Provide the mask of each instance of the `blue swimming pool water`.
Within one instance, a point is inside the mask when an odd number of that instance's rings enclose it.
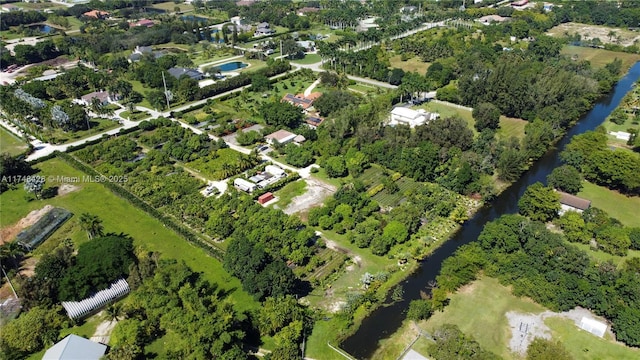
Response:
[[[237,61],[235,62],[231,62],[223,64],[216,66],[221,71],[230,71],[240,69],[248,66],[248,64],[241,62]]]

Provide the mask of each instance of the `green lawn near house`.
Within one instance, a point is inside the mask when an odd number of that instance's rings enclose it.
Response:
[[[0,153],[8,153],[11,155],[17,155],[22,153],[28,148],[27,144],[23,140],[7,130],[1,127],[0,128]]]
[[[303,59],[299,59],[291,60],[291,62],[299,64],[304,64],[306,65],[311,64],[318,63],[323,59],[319,56],[321,55],[313,54],[305,54],[305,56]]]
[[[583,198],[591,200],[591,206],[599,208],[607,212],[611,216],[621,221],[625,226],[640,227],[640,197],[636,196],[630,197],[626,196],[615,191],[609,190],[608,188],[584,181],[582,191],[577,195]]]

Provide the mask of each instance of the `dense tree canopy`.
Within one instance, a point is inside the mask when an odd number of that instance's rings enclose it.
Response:
[[[582,188],[582,176],[578,170],[572,166],[568,165],[564,165],[554,169],[547,177],[548,184],[552,187],[564,192],[572,194],[577,194]]]
[[[529,186],[521,198],[518,203],[519,212],[525,216],[529,217],[533,220],[544,221],[548,221],[557,216],[560,209],[560,195],[555,192],[552,187],[546,187],[541,183],[538,182],[530,186]]]

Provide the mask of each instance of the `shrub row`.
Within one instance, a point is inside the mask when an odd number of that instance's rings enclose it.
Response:
[[[190,243],[204,250],[213,257],[221,261],[223,260],[223,250],[203,240],[189,229],[163,214],[157,209],[151,206],[147,203],[124,188],[112,182],[105,182],[102,184],[115,194],[127,200],[132,204],[158,220],[165,226],[175,232]],[[59,153],[58,156],[75,168],[88,174],[94,176],[102,176],[96,170],[78,160],[74,157],[66,153]]]
[[[287,61],[275,61],[274,63],[266,68],[250,73],[242,73],[239,75],[220,82],[215,83],[204,87],[199,91],[198,98],[201,99],[208,98],[234,89],[251,84],[251,78],[256,74],[261,74],[267,77],[271,77],[288,71],[292,68]]]
[[[371,197],[375,196],[378,193],[384,189],[384,185],[382,184],[378,184],[367,191],[367,194]]]

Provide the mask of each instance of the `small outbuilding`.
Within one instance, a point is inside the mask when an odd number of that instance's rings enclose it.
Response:
[[[121,279],[109,285],[109,288],[99,291],[92,296],[79,301],[63,301],[62,305],[71,319],[78,319],[93,313],[104,306],[126,295],[130,292],[130,287],[126,280]]]
[[[258,203],[262,205],[274,199],[274,195],[270,192],[268,192],[258,197]]]
[[[276,177],[285,177],[286,175],[285,171],[279,167],[275,165],[267,165],[265,168],[265,172],[266,172]]]
[[[256,189],[257,185],[254,183],[244,179],[240,178],[236,178],[234,181],[234,187],[235,187],[240,190],[250,193],[254,191]]]
[[[608,327],[607,324],[587,317],[582,317],[580,324],[580,328],[589,332],[599,337],[603,338],[606,331]]]
[[[102,358],[107,350],[107,346],[99,343],[94,342],[82,337],[72,334],[70,334],[47,350],[42,359],[45,360],[98,360]]]

